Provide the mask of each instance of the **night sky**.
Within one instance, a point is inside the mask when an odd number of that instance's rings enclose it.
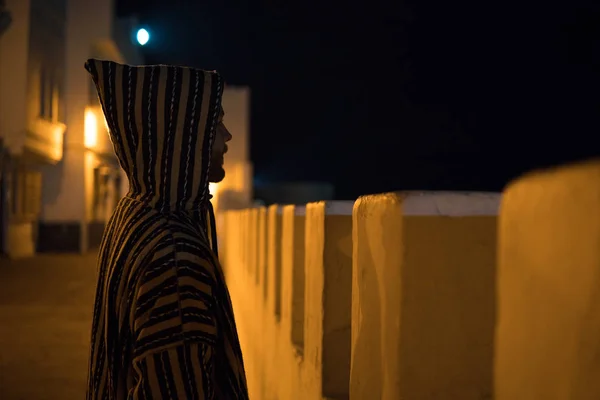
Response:
[[[144,49],[147,63],[172,63],[219,70],[228,83],[250,85],[252,92],[251,153],[257,182],[291,180],[332,182],[339,199],[352,199],[362,194],[404,189],[499,190],[512,178],[533,168],[600,155],[600,1],[516,2],[400,0],[392,1],[368,0],[335,7],[334,2],[155,0],[118,0],[117,12],[122,15],[136,14],[152,33],[152,40]]]

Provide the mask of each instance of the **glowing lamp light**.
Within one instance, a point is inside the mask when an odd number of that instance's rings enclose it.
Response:
[[[149,42],[150,36],[149,32],[145,29],[142,28],[137,31],[137,33],[136,37],[139,44],[143,46]]]
[[[96,115],[93,110],[89,108],[85,110],[84,125],[84,146],[87,148],[92,148],[96,146],[98,141],[98,123]]]

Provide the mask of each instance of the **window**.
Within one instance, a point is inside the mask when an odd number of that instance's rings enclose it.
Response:
[[[59,109],[59,88],[56,80],[52,74],[51,75],[47,69],[42,68],[40,72],[40,117],[46,119],[56,122],[58,121]]]
[[[95,221],[104,221],[106,217],[108,202],[113,199],[109,199],[109,191],[110,177],[109,170],[105,167],[101,167],[94,168],[93,187],[92,219]]]
[[[40,213],[41,203],[41,173],[38,171],[25,169],[21,167],[14,171],[11,175],[12,180],[11,195],[11,210],[13,218],[20,220],[35,220]]]
[[[38,171],[25,171],[25,190],[24,207],[25,213],[29,218],[35,219],[39,214],[41,210],[41,173]]]
[[[51,89],[51,110],[50,117],[54,123],[59,121],[59,91],[57,83],[53,79]]]
[[[93,177],[93,192],[92,215],[92,219],[95,221],[99,219],[99,209],[101,205],[101,190],[102,192],[101,183],[101,179],[100,168],[94,168]]]
[[[40,116],[44,119],[47,115],[48,110],[47,97],[47,75],[46,70],[42,68],[40,72],[40,83],[39,81],[40,89]]]

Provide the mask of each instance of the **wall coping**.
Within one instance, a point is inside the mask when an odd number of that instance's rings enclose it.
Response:
[[[416,191],[404,191],[362,196],[356,201],[324,201],[326,215],[352,215],[353,208],[360,203],[373,203],[387,200],[399,203],[402,207],[403,215],[408,216],[491,216],[498,215],[502,197],[501,193],[487,192]],[[294,216],[306,216],[306,205],[295,205]],[[276,204],[277,215],[282,215],[285,205]]]
[[[361,196],[357,201],[355,207],[361,204],[375,204],[381,202],[387,202],[398,203],[401,207],[404,216],[447,216],[451,217],[470,216],[493,216],[498,215],[502,196],[500,193],[484,192],[414,191],[403,191],[373,195]]]
[[[404,215],[423,216],[433,215],[450,216],[457,216],[498,215],[501,199],[501,193],[471,192],[404,192],[400,194],[404,197],[402,202]]]

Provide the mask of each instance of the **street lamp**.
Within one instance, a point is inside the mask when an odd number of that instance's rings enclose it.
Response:
[[[139,44],[143,46],[147,44],[150,38],[150,34],[149,33],[146,29],[142,28],[137,31],[137,33],[136,38]]]

